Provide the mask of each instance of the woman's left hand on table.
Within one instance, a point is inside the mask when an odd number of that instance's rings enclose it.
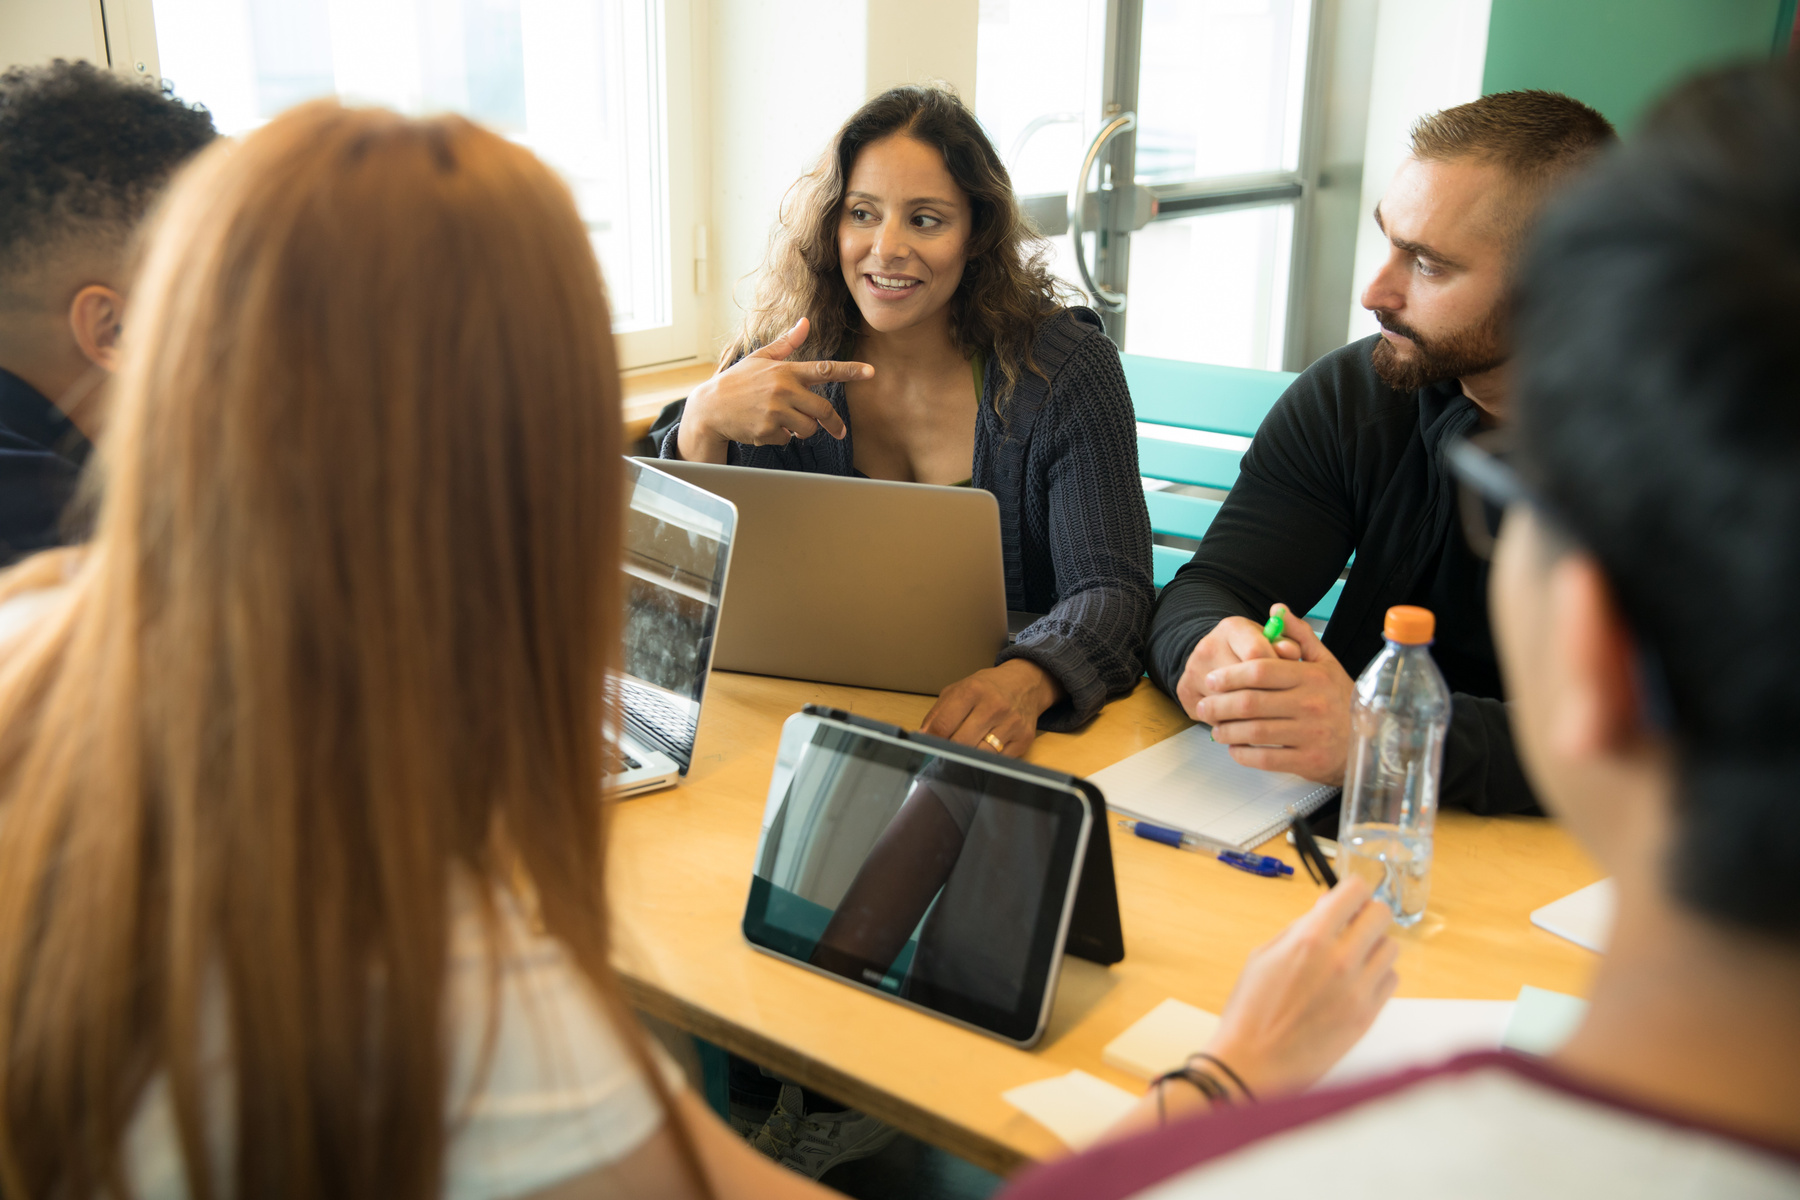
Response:
[[[981,670],[947,687],[922,722],[921,731],[970,746],[978,746],[1013,757],[1022,757],[1034,742],[1038,717],[1063,696],[1062,688],[1043,668],[1025,659],[1014,659],[995,667]]]

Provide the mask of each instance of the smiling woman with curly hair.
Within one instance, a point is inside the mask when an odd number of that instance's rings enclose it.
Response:
[[[1065,731],[1089,720],[1107,699],[1133,687],[1153,596],[1149,523],[1138,478],[1133,411],[1117,353],[1090,309],[1069,306],[1045,263],[1045,245],[1021,215],[1006,169],[972,112],[945,88],[891,88],[848,119],[817,165],[790,190],[742,332],[717,374],[690,395],[681,422],[662,439],[663,456],[718,463],[984,488],[999,500],[1009,608],[1044,614],[1002,652],[996,664],[948,687],[925,720],[926,731],[1023,756],[1040,728]]]

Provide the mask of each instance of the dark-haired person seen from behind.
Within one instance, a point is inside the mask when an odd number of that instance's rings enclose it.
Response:
[[[1009,609],[1048,614],[1023,630],[994,665],[948,687],[924,721],[925,731],[1022,757],[1039,730],[1073,730],[1135,684],[1153,597],[1149,522],[1138,477],[1134,416],[1117,353],[1090,310],[1064,306],[1044,262],[1044,247],[1020,214],[1005,167],[973,115],[950,91],[900,86],[871,100],[844,124],[818,166],[791,193],[746,326],[724,369],[690,394],[680,424],[664,435],[662,454],[692,460],[936,484],[968,484],[994,492],[999,504]]]
[[[1276,403],[1243,458],[1240,476],[1196,553],[1162,592],[1152,624],[1148,657],[1151,677],[1247,765],[1339,784],[1344,774],[1353,678],[1381,648],[1383,614],[1394,604],[1420,605],[1437,615],[1434,657],[1455,696],[1443,767],[1444,800],[1483,813],[1531,811],[1536,805],[1514,755],[1487,615],[1485,567],[1456,534],[1456,491],[1443,450],[1450,439],[1510,420],[1510,350],[1506,316],[1517,255],[1543,199],[1614,137],[1604,117],[1569,97],[1543,92],[1497,93],[1427,117],[1414,126],[1410,150],[1374,214],[1389,242],[1388,256],[1361,299],[1383,330],[1315,361]],[[1260,631],[1275,604],[1306,613],[1355,554],[1355,560],[1322,641],[1304,622],[1292,621],[1277,653]]]
[[[103,417],[105,383],[115,363],[123,314],[127,250],[133,231],[175,167],[215,137],[210,115],[171,96],[86,63],[59,61],[43,68],[14,68],[0,75],[0,565],[65,540],[64,513]]]
[[[1619,912],[1584,1024],[1548,1061],[1491,1052],[1351,1088],[1184,1122],[1040,1172],[1008,1200],[1286,1196],[1334,1195],[1356,1197],[1800,1197],[1800,752],[1800,648],[1780,627],[1800,588],[1800,223],[1800,76],[1747,66],[1689,83],[1547,218],[1520,274],[1512,453],[1458,460],[1491,517],[1502,512],[1490,597],[1519,750],[1539,796],[1618,882]],[[1494,526],[1468,531],[1480,545]]]

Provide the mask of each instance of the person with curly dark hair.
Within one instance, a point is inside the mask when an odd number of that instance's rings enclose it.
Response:
[[[139,222],[177,166],[216,136],[210,114],[173,96],[84,63],[58,60],[47,67],[11,69],[0,75],[0,565],[67,539],[63,517],[102,417],[104,385],[115,363],[122,324],[128,245]]]
[[[999,502],[1009,609],[1047,614],[1023,630],[992,666],[947,687],[923,723],[926,731],[1020,757],[1041,729],[1063,731],[1082,725],[1109,699],[1134,687],[1153,598],[1150,527],[1138,475],[1133,409],[1116,351],[1090,310],[1069,305],[1046,264],[1046,246],[1020,212],[1005,166],[971,111],[948,89],[904,85],[871,99],[844,124],[817,165],[791,189],[744,328],[716,375],[695,389],[660,445],[664,457],[937,484],[968,484],[993,492]]]

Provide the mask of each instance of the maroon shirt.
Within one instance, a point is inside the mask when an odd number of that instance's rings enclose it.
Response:
[[[1515,1196],[1524,1197],[1800,1197],[1800,1154],[1640,1105],[1572,1080],[1541,1060],[1490,1051],[1340,1089],[1204,1114],[1031,1170],[1002,1193],[1002,1200],[1117,1200],[1157,1188],[1158,1200],[1209,1196],[1322,1198]]]

